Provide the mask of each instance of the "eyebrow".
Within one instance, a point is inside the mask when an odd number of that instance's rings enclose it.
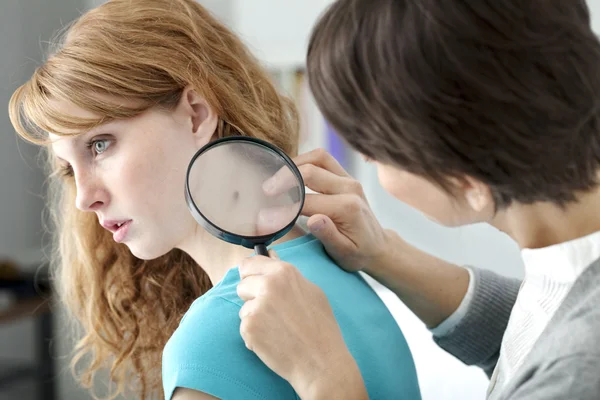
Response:
[[[95,127],[85,132],[80,133],[75,135],[73,139],[75,145],[79,144],[80,141],[84,140],[84,137],[92,136],[100,132],[96,132],[102,130],[108,127],[110,129],[116,125],[118,125],[122,121],[117,120],[113,120],[100,125]],[[67,161],[55,154],[56,158],[60,161],[64,163],[69,163]],[[64,137],[66,136],[61,136]]]
[[[96,131],[101,129],[101,127],[100,126],[91,129],[85,132],[83,132],[73,135],[64,135],[60,136],[57,140],[63,139],[66,137],[72,137],[73,143],[75,146],[79,145],[81,141],[83,141],[85,137],[91,136],[97,133]],[[66,162],[65,160],[58,156],[56,156],[58,160]]]
[[[74,137],[73,139],[74,143],[73,142],[73,147],[77,147],[77,146],[82,139],[82,136],[86,134],[84,133],[85,134],[80,134]],[[52,144],[51,146],[52,150],[54,153],[54,155],[58,161],[62,163],[69,164],[66,160],[56,154],[55,150],[54,150]],[[62,138],[56,139],[59,140],[65,137],[60,137]]]

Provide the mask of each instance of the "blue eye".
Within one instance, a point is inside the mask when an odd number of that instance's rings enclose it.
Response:
[[[93,150],[96,154],[101,154],[105,151],[107,150],[110,145],[110,140],[104,139],[100,139],[102,140],[96,140],[91,143]]]

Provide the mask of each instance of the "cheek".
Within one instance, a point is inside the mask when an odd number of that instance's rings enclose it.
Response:
[[[115,173],[113,181],[119,184],[114,186],[113,195],[127,203],[130,212],[136,213],[161,213],[161,207],[171,207],[176,196],[182,197],[184,189],[185,162],[181,157],[172,159],[165,152],[159,151],[155,152],[149,151],[140,151],[123,158],[120,163],[120,167],[114,169]]]
[[[442,225],[451,226],[457,225],[457,221],[461,219],[458,211],[451,197],[439,188],[426,180],[407,173],[400,172],[386,167],[378,167],[378,176],[380,183],[385,190],[397,199],[422,213],[429,219]]]
[[[161,177],[156,175],[155,165],[147,158],[142,155],[137,155],[128,159],[118,171],[118,177],[123,196],[119,196],[134,201],[137,206],[142,207],[152,204],[152,200],[162,192],[159,188],[159,182]]]
[[[386,191],[397,199],[412,206],[415,202],[413,199],[417,193],[412,190],[410,180],[401,173],[388,167],[378,165],[377,170],[378,178],[381,185]]]

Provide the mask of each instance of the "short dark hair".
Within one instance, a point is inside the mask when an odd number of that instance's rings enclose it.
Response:
[[[307,59],[308,79],[319,108],[337,132],[353,147],[366,156],[427,178],[449,190],[449,178],[472,177],[490,185],[498,209],[515,202],[526,203],[549,201],[562,206],[573,200],[578,192],[589,191],[597,185],[597,173],[600,163],[600,42],[591,29],[589,11],[584,0],[337,0],[320,18],[311,35]]]

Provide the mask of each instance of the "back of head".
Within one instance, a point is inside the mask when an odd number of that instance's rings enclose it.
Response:
[[[112,120],[132,118],[154,107],[169,109],[175,107],[184,88],[191,85],[216,112],[220,119],[215,136],[247,135],[260,138],[276,145],[292,156],[296,154],[298,142],[298,127],[295,109],[289,100],[278,94],[268,75],[236,36],[193,0],[112,0],[85,14],[67,30],[63,40],[27,82],[14,93],[9,108],[12,123],[22,137],[35,143],[48,144],[48,134],[75,135]],[[113,395],[123,392],[128,383],[143,397],[160,390],[160,355],[163,347],[191,302],[211,287],[208,277],[187,254],[175,249],[158,259],[146,261],[135,258],[126,246],[114,243],[110,233],[101,227],[93,213],[85,213],[75,208],[76,187],[72,177],[64,180],[51,179],[57,201],[54,220],[59,237],[56,256],[58,260],[57,286],[62,299],[83,326],[84,336],[79,343],[75,360],[85,362],[82,382],[90,388],[95,374],[100,367],[110,367],[111,377],[120,383]],[[98,117],[76,118],[55,105],[63,100]],[[49,151],[50,167],[54,173],[58,165]]]
[[[578,192],[595,188],[600,160],[600,44],[590,25],[590,16],[585,1],[541,0],[524,1],[502,0],[452,1],[422,0],[338,0],[319,20],[311,37],[307,62],[309,82],[318,104],[331,123],[352,146],[371,158],[423,176],[451,191],[450,178],[472,177],[489,185],[498,209],[515,202],[528,203],[547,201],[562,205],[574,200]]]

